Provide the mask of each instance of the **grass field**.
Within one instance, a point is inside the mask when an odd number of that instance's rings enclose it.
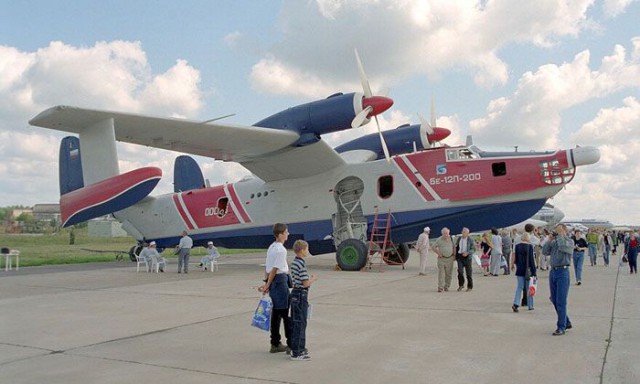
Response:
[[[75,245],[69,245],[69,231],[65,229],[55,234],[0,234],[0,247],[20,250],[20,266],[34,266],[56,264],[67,264],[114,261],[116,253],[112,252],[103,253],[94,251],[116,251],[125,252],[124,260],[128,260],[128,250],[137,243],[133,237],[117,237],[113,238],[95,237],[88,237],[86,229],[75,229]],[[265,252],[265,250],[248,249],[238,250],[234,249],[218,248],[221,255],[241,253]],[[205,248],[197,247],[192,250],[192,256],[200,256],[206,253]],[[171,249],[162,253],[167,259],[176,258]],[[0,268],[5,268],[5,258],[0,259]]]

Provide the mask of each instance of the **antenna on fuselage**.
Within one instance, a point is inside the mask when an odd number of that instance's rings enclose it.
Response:
[[[225,116],[217,117],[212,119],[206,120],[201,122],[201,124],[205,124],[219,120],[234,116],[236,115],[234,112],[233,114],[223,115]]]

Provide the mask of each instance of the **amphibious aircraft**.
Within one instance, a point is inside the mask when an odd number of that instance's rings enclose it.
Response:
[[[63,138],[60,149],[60,202],[63,225],[68,226],[110,213],[122,223],[125,230],[139,241],[156,241],[159,247],[171,247],[178,243],[181,232],[185,229],[199,246],[211,240],[220,246],[238,248],[265,248],[273,241],[272,226],[276,221],[289,224],[289,243],[299,238],[309,241],[311,253],[336,252],[337,262],[343,270],[360,270],[367,262],[369,252],[366,243],[370,236],[376,214],[388,215],[392,239],[398,246],[389,251],[405,261],[409,253],[407,243],[413,241],[427,224],[436,236],[445,225],[457,234],[464,225],[472,230],[493,227],[506,227],[531,217],[553,196],[572,180],[578,167],[599,161],[599,149],[586,147],[548,152],[485,152],[472,145],[448,147],[432,145],[449,136],[450,131],[424,121],[376,133],[354,139],[333,149],[321,137],[327,133],[358,128],[390,108],[394,101],[385,96],[374,96],[356,52],[363,93],[333,94],[327,98],[286,109],[249,126],[157,117],[63,106],[56,106],[42,112],[30,121],[31,125],[79,134]],[[154,196],[150,194],[162,176],[162,169],[147,166],[120,175],[115,141],[126,142],[239,163],[254,175],[237,182],[206,186],[201,170],[193,158],[185,155],[177,158],[174,168],[174,193]]]

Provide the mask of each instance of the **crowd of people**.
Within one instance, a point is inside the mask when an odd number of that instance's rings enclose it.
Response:
[[[578,286],[583,284],[582,272],[585,254],[589,256],[590,266],[597,266],[600,256],[605,267],[609,266],[613,255],[618,256],[619,264],[628,263],[631,274],[637,273],[637,258],[640,247],[640,237],[637,232],[617,232],[600,229],[589,229],[586,234],[578,229],[571,230],[561,223],[552,230],[527,224],[523,233],[492,228],[490,232],[481,234],[477,239],[470,238],[469,228],[463,228],[460,235],[452,237],[448,228],[443,228],[440,236],[431,243],[428,239],[430,228],[426,226],[416,242],[416,248],[420,255],[420,276],[426,275],[426,264],[430,249],[437,255],[438,285],[436,290],[440,293],[449,291],[453,271],[454,261],[457,263],[458,291],[465,289],[470,292],[473,288],[472,264],[476,264],[482,269],[484,276],[508,275],[513,272],[516,278],[516,286],[512,310],[518,313],[520,307],[526,305],[529,310],[534,310],[534,295],[530,294],[532,281],[537,285],[537,271],[549,271],[550,298],[556,310],[558,318],[554,335],[564,335],[567,329],[573,328],[567,312],[567,300],[570,283],[570,270],[573,265],[575,282]]]

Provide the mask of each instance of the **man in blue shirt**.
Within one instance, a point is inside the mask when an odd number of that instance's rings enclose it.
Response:
[[[573,328],[567,312],[567,301],[570,282],[570,274],[569,269],[574,248],[574,241],[568,237],[565,224],[560,224],[555,227],[555,232],[552,239],[545,244],[545,253],[550,255],[550,261],[551,269],[549,277],[551,300],[554,305],[557,315],[557,328],[553,333],[554,336],[564,335],[566,330]]]

